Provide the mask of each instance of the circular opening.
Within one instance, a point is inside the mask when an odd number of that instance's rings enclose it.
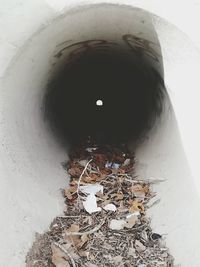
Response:
[[[63,142],[75,143],[85,141],[89,136],[94,142],[103,143],[123,143],[131,141],[137,142],[143,137],[145,132],[149,130],[155,121],[155,118],[159,116],[161,111],[163,92],[161,86],[161,77],[148,61],[129,50],[123,45],[117,47],[112,44],[107,46],[103,45],[96,46],[91,49],[83,50],[73,53],[73,57],[69,57],[49,83],[45,99],[45,108],[47,117],[51,127],[58,138]]]
[[[103,106],[103,101],[100,99],[96,101],[96,105],[99,106]]]

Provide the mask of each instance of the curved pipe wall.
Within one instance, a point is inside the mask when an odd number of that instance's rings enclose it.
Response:
[[[160,18],[130,6],[88,6],[70,9],[65,1],[57,3],[52,0],[47,2],[35,1],[19,6],[9,2],[5,3],[5,11],[1,19],[2,26],[12,18],[21,29],[17,34],[12,22],[7,24],[7,30],[2,37],[4,41],[1,47],[2,56],[0,80],[0,138],[1,142],[0,157],[0,174],[1,178],[0,195],[0,200],[2,218],[0,222],[1,232],[1,240],[6,240],[2,245],[0,261],[0,266],[24,266],[25,255],[33,240],[35,231],[41,232],[45,230],[53,217],[62,212],[62,200],[58,189],[66,185],[66,174],[59,164],[67,158],[66,151],[57,144],[44,123],[43,113],[43,102],[48,79],[60,70],[69,54],[69,50],[62,49],[80,41],[96,38],[119,42],[123,41],[122,35],[139,37],[143,40],[147,40],[147,54],[145,58],[145,65],[153,66],[159,77],[163,77],[162,56],[165,74],[165,81],[172,105],[165,97],[163,114],[137,151],[138,164],[137,171],[145,177],[163,178],[167,181],[155,187],[161,198],[161,202],[150,211],[153,227],[162,234],[167,234],[167,243],[177,262],[185,266],[200,266],[199,249],[199,227],[200,219],[199,215],[198,165],[195,157],[199,142],[197,138],[198,130],[195,121],[199,110],[198,105],[197,91],[199,62],[199,52],[188,38],[175,27]],[[152,56],[159,55],[159,61],[149,58],[152,54],[151,47],[156,53]],[[142,6],[149,10],[147,2],[143,0]],[[63,57],[58,54],[61,50],[65,52]],[[65,7],[62,15],[57,14]],[[191,65],[195,69],[191,73]],[[74,1],[74,6],[79,2]],[[9,9],[9,3],[13,9]],[[36,20],[35,11],[38,15]],[[137,1],[133,3],[138,6]],[[23,17],[17,16],[21,13]],[[140,46],[146,44],[144,41]]]

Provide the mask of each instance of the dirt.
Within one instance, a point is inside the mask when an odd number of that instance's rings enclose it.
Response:
[[[52,254],[51,245],[51,241],[49,236],[48,233],[40,234],[37,233],[35,236],[35,240],[31,248],[26,257],[26,266],[29,267],[54,267],[54,266],[51,261]]]

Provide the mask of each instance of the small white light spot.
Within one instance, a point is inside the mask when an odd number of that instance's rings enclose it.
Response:
[[[97,100],[96,103],[97,106],[103,106],[103,101],[101,100]]]

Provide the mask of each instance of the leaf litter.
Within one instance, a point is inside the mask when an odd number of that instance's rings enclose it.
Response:
[[[116,147],[106,146],[80,146],[72,150],[70,154],[70,160],[66,163],[66,168],[71,177],[69,185],[65,188],[62,191],[66,206],[63,216],[56,217],[52,223],[49,231],[37,238],[32,248],[28,253],[26,259],[27,267],[43,267],[47,266],[54,267],[73,267],[84,266],[88,267],[113,266],[129,267],[133,266],[138,267],[174,267],[174,260],[165,244],[164,238],[159,234],[152,231],[150,224],[150,220],[146,215],[147,209],[155,204],[150,204],[156,195],[152,189],[152,184],[159,182],[159,180],[143,180],[136,176],[135,171],[135,158],[124,145]]]

